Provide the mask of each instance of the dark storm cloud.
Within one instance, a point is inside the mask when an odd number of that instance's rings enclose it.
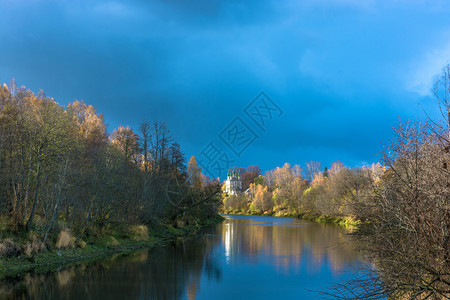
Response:
[[[228,124],[260,91],[264,91],[285,111],[281,119],[272,121],[266,133],[258,132],[260,138],[235,163],[242,165],[259,164],[264,168],[272,168],[284,161],[299,164],[312,159],[321,160],[327,164],[338,158],[351,165],[378,160],[377,153],[381,142],[387,142],[397,118],[418,117],[422,111],[416,104],[420,102],[433,112],[428,91],[431,78],[450,57],[450,21],[444,17],[449,10],[440,0],[430,5],[420,1],[355,1],[349,0],[315,1],[211,1],[162,1],[48,1],[44,0],[24,1],[0,0],[0,80],[8,82],[13,77],[35,91],[41,88],[64,105],[75,99],[83,99],[103,112],[112,132],[115,126],[129,124],[135,127],[142,119],[165,120],[189,156],[196,154]]]

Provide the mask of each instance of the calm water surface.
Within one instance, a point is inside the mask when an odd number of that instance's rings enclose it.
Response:
[[[82,265],[52,273],[39,275],[29,274],[18,280],[0,282],[0,298],[13,299],[39,298],[44,299],[231,299],[317,299],[322,296],[310,291],[325,288],[333,283],[344,282],[350,278],[353,269],[361,260],[353,249],[345,228],[330,224],[320,224],[289,218],[242,216],[225,215],[226,221],[208,230],[204,236],[198,238],[177,241],[169,245],[136,252],[130,255],[113,257],[87,266]]]

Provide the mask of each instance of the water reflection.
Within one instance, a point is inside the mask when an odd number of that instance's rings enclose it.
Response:
[[[52,273],[36,275],[27,273],[20,281],[12,280],[0,282],[0,299],[27,299],[31,298],[54,299],[171,299],[194,299],[199,287],[200,279],[202,275],[211,280],[221,280],[221,271],[210,255],[212,248],[220,242],[218,235],[210,238],[202,238],[198,240],[180,240],[163,247],[159,247],[149,250],[138,251],[126,256],[115,256],[97,263],[73,267]]]
[[[21,279],[0,282],[0,299],[25,299],[34,298],[57,299],[234,299],[312,298],[313,294],[306,292],[305,288],[313,289],[322,287],[330,281],[349,279],[340,273],[352,263],[357,263],[358,259],[353,250],[344,229],[337,226],[311,223],[295,219],[262,217],[227,216],[225,222],[208,230],[203,237],[187,240],[180,240],[163,247],[140,251],[127,256],[117,256],[92,264],[78,266],[47,274],[27,274]]]
[[[241,263],[243,259],[255,265],[261,262],[271,262],[276,265],[277,271],[285,273],[301,271],[300,264],[307,264],[309,272],[318,272],[324,263],[329,264],[334,274],[341,271],[355,260],[355,252],[345,229],[334,224],[319,224],[296,219],[285,218],[265,217],[225,216],[227,218],[223,225],[222,239],[225,247],[225,255],[228,263]]]

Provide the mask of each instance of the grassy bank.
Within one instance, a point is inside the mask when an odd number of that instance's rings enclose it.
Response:
[[[361,224],[361,221],[349,216],[338,217],[322,215],[321,215],[299,214],[298,218],[319,223],[334,223],[340,225],[340,226],[356,228]]]
[[[220,213],[227,214],[242,215],[265,216],[285,217],[294,218],[298,218],[304,220],[320,223],[334,223],[346,227],[357,228],[361,223],[361,221],[349,216],[341,216],[339,217],[323,215],[319,215],[304,213],[294,213],[286,211],[280,211],[272,212],[274,211],[269,211],[262,213],[251,211],[223,211]]]
[[[161,224],[151,227],[141,226],[132,229],[123,227],[107,228],[96,236],[91,238],[86,238],[86,242],[80,239],[79,241],[65,247],[47,249],[31,254],[27,255],[23,253],[17,256],[5,257],[0,257],[0,278],[13,277],[28,272],[42,272],[53,271],[65,266],[67,266],[94,261],[109,256],[122,253],[126,254],[142,248],[148,248],[163,244],[175,239],[185,237],[194,236],[198,234],[201,228],[222,222],[223,218],[218,215],[205,220],[201,220],[194,225],[188,225],[177,228],[165,224]]]

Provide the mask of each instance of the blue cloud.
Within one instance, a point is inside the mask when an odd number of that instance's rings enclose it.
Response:
[[[261,90],[266,92],[286,111],[281,118],[272,122],[269,129],[235,162],[241,165],[258,164],[267,169],[286,162],[301,163],[313,159],[328,163],[337,158],[350,165],[377,160],[380,143],[387,143],[397,118],[420,118],[424,116],[417,103],[422,103],[432,115],[437,115],[427,90],[434,74],[450,59],[450,21],[447,17],[450,9],[442,0],[431,4],[420,1],[355,1],[349,0],[315,1],[237,1],[161,1],[23,1],[0,0],[0,80],[8,82],[12,77],[34,90],[41,88],[64,105],[75,99],[83,99],[103,112],[111,130],[122,123],[136,126],[143,119],[166,120],[173,133],[189,155],[195,155],[229,123]]]

